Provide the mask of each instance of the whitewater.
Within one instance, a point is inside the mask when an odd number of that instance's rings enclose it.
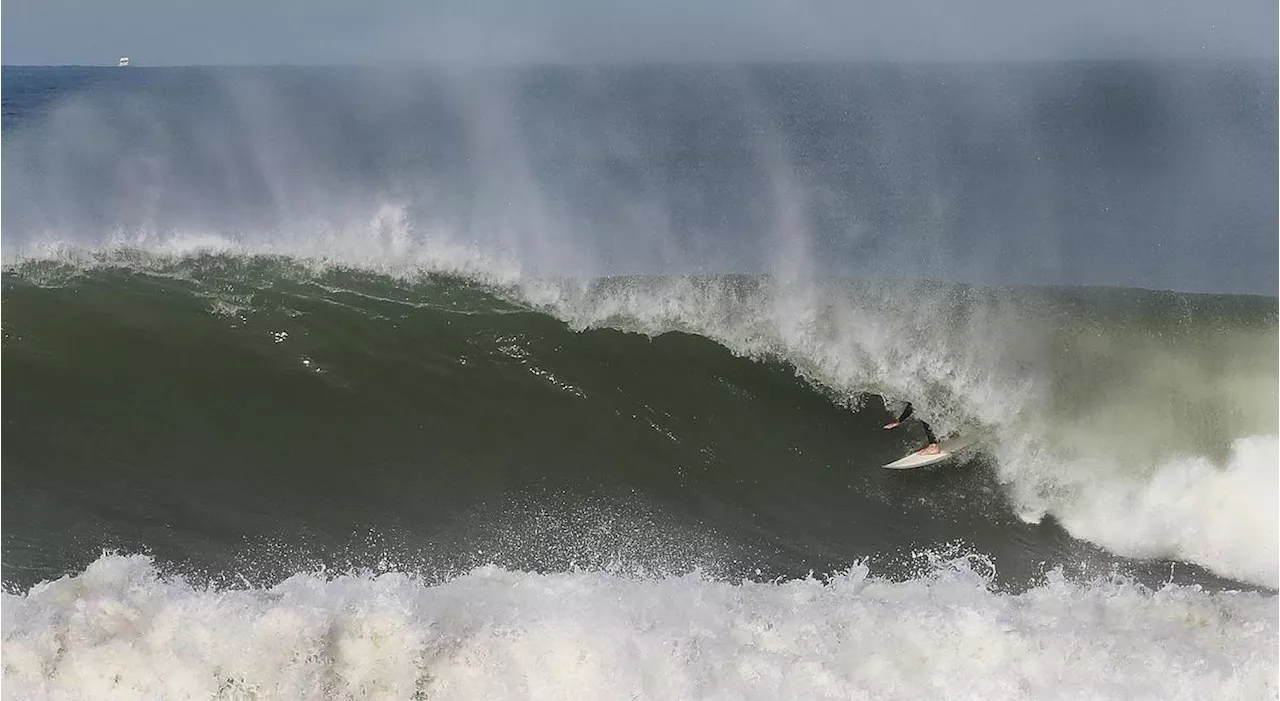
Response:
[[[770,583],[714,581],[694,574],[654,579],[622,577],[605,572],[527,573],[486,566],[431,587],[407,575],[296,575],[269,589],[206,589],[161,576],[145,557],[103,556],[80,575],[36,587],[19,600],[5,595],[4,690],[6,698],[185,699],[644,698],[1041,699],[1110,698],[1165,699],[1262,699],[1276,694],[1276,618],[1274,597],[1171,586],[1154,591],[1120,580],[1078,584],[1053,575],[1041,586],[1017,595],[994,593],[969,560],[944,563],[924,577],[899,583],[877,580],[858,565],[823,582],[812,578]]]

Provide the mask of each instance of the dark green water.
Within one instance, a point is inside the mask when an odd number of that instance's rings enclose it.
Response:
[[[874,386],[856,388],[825,385],[773,351],[746,358],[687,330],[650,335],[605,328],[574,329],[509,289],[433,275],[407,280],[347,270],[317,270],[281,259],[200,257],[131,268],[30,264],[6,271],[4,282],[4,578],[19,586],[81,569],[105,548],[149,552],[184,571],[274,579],[315,565],[408,568],[434,577],[485,562],[532,570],[615,565],[660,572],[699,568],[729,576],[769,577],[833,571],[865,558],[893,577],[911,573],[912,551],[954,544],[990,555],[1005,583],[1017,587],[1050,565],[1131,571],[1156,579],[1169,578],[1168,561],[1130,562],[1065,533],[1051,517],[1032,524],[1019,519],[993,445],[944,467],[905,474],[879,469],[923,440],[918,425],[891,434],[879,428],[890,416]],[[1259,336],[1275,352],[1274,301],[1248,298],[1200,298],[1121,291],[1022,292],[1019,308],[1081,319],[1080,337],[1105,328],[1115,344],[1146,326],[1189,337],[1176,345],[1214,343],[1194,327],[1211,311],[1214,324]],[[972,324],[1020,295],[956,287],[937,313]],[[616,280],[575,288],[582,297],[559,302],[565,312],[659,287],[662,280]],[[752,278],[711,278],[699,284],[729,299],[758,300],[770,283]],[[864,286],[846,287],[832,305],[887,314],[885,291],[873,294]],[[1099,385],[1117,380],[1097,368],[1069,382]],[[1192,563],[1174,568],[1175,577],[1215,581]],[[943,298],[920,287],[906,299]],[[964,407],[955,388],[942,406]]]

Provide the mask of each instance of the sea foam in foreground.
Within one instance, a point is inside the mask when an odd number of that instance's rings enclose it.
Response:
[[[1052,572],[1043,584],[1020,594],[999,593],[963,558],[905,583],[875,579],[858,565],[826,582],[808,579],[769,583],[715,581],[697,575],[639,578],[600,572],[539,574],[484,567],[433,587],[405,574],[321,576],[301,573],[269,589],[205,589],[161,574],[146,557],[104,555],[82,573],[4,597],[4,698],[91,699],[781,699],[1262,699],[1277,695],[1277,600],[1257,593],[1206,593],[1197,587],[1169,586],[1153,591],[1122,579],[1075,584]]]

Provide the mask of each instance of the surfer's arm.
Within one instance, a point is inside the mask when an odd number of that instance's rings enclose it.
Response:
[[[906,407],[897,419],[883,426],[884,429],[892,429],[897,427],[911,415],[913,411],[913,407],[909,402]]]

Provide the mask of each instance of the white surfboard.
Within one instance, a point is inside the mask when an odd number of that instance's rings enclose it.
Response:
[[[910,454],[898,460],[883,466],[888,469],[909,469],[921,467],[946,460],[954,456],[959,451],[972,445],[978,441],[980,437],[976,436],[959,436],[939,443],[940,452],[933,454],[923,454],[918,451]]]

